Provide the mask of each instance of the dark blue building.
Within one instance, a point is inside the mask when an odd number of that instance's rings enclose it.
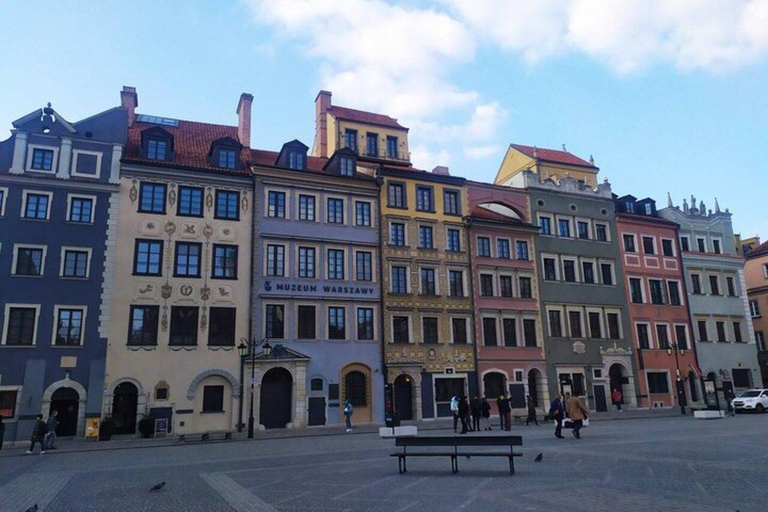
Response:
[[[117,222],[120,159],[127,140],[127,111],[121,107],[114,108],[74,123],[67,122],[49,105],[14,121],[11,137],[0,144],[0,413],[6,419],[6,442],[28,440],[36,415],[42,413],[46,419],[53,409],[59,412],[59,436],[84,435],[86,417],[99,417],[101,413],[111,285],[111,273]]]

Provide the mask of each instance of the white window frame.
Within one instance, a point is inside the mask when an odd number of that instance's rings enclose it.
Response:
[[[473,340],[471,336],[471,317],[464,315],[455,315],[449,317],[450,337],[450,345],[455,345],[454,340],[453,319],[461,319],[465,320],[466,337],[467,341],[466,345],[470,347],[473,343]]]
[[[590,337],[585,335],[587,334],[584,321],[585,315],[584,308],[578,307],[571,307],[565,306],[565,318],[567,322],[567,331],[569,339],[585,339]],[[579,312],[579,320],[580,324],[581,336],[577,337],[571,332],[570,315],[571,312]]]
[[[708,292],[706,295],[713,296],[727,296],[727,290],[723,289],[721,277],[719,273],[706,273],[707,278],[707,282]],[[711,287],[711,277],[715,277],[717,281],[718,295],[713,295]]]
[[[621,232],[621,252],[625,254],[640,255],[640,248],[638,245],[638,236],[636,233],[626,232]],[[631,236],[633,239],[633,243],[635,251],[634,252],[630,252],[626,250],[624,239],[625,236]]]
[[[574,263],[574,271],[575,283],[581,283],[580,267],[578,257],[574,256],[560,256],[560,265],[562,266],[562,270],[561,274],[563,283],[572,283],[565,280],[565,262],[570,261]]]
[[[408,341],[407,345],[413,345],[415,342],[413,331],[413,317],[411,313],[407,312],[391,312],[389,315],[389,322],[391,337],[389,344],[397,346],[400,345],[405,345],[407,344],[401,343],[396,343],[394,339],[394,317],[406,317],[408,320]]]
[[[758,318],[762,315],[759,314],[759,304],[757,300],[753,300],[749,300],[749,306],[750,314],[751,318]],[[758,310],[757,314],[756,315],[755,310]]]
[[[354,220],[351,224],[358,227],[369,228],[377,228],[376,217],[376,213],[374,209],[374,205],[373,201],[368,200],[359,198],[353,198],[354,208]],[[357,224],[357,203],[367,203],[370,207],[370,218],[371,222],[370,225]]]
[[[593,221],[593,233],[595,233],[594,241],[602,243],[608,243],[612,242],[610,226],[607,222],[599,221]],[[601,225],[605,226],[606,236],[606,242],[600,241],[596,238],[597,229],[597,225]]]
[[[597,263],[597,273],[599,276],[600,280],[599,284],[602,286],[617,286],[616,266],[613,260],[607,260],[599,259]],[[607,284],[603,282],[602,265],[606,264],[609,265],[611,270],[611,284]]]
[[[348,303],[330,303],[325,305],[325,340],[332,342],[343,342],[351,340],[350,335],[349,310]],[[344,338],[338,339],[330,339],[330,307],[339,308],[343,308],[344,312],[344,318],[345,334]],[[357,324],[355,317],[355,328]]]
[[[627,282],[626,283],[628,294],[628,300],[629,304],[639,304],[632,301],[632,292],[631,279],[639,279],[641,285],[640,289],[641,289],[642,304],[648,304],[648,292],[646,289],[646,280],[642,276],[636,275],[626,275]]]
[[[670,330],[670,322],[654,322],[653,326],[654,332],[654,337],[656,342],[655,345],[656,348],[661,349],[660,340],[658,337],[658,326],[662,326],[665,328],[667,335],[667,339],[670,346],[671,346],[675,343],[675,339],[672,338]]]
[[[503,347],[504,345],[499,343],[500,325],[499,319],[497,315],[489,314],[481,314],[481,322],[480,326],[482,331],[482,347],[486,348],[497,347]],[[485,319],[491,319],[494,321],[496,332],[496,337],[494,345],[487,345],[485,342]]]
[[[26,308],[35,309],[35,321],[33,331],[33,339],[31,345],[12,345],[11,348],[31,348],[37,346],[37,335],[39,326],[41,305],[39,304],[17,303],[6,303],[4,311],[3,322],[2,338],[0,341],[2,342],[1,346],[6,346],[9,324],[10,324],[9,313],[11,308]]]
[[[558,230],[557,222],[554,215],[549,213],[544,214],[540,213],[537,213],[537,226],[540,230],[541,223],[541,219],[544,218],[549,219],[550,223],[550,233],[546,234],[539,231],[539,236],[549,236],[554,237],[558,236],[559,228]]]
[[[556,235],[558,238],[562,238],[577,239],[575,235],[576,235],[574,228],[574,218],[570,216],[564,215],[556,215]],[[560,233],[560,220],[566,220],[569,225],[569,232],[570,236],[565,236]]]
[[[499,323],[497,332],[498,336],[499,346],[503,348],[524,348],[525,344],[523,326],[523,317],[520,315],[513,312],[503,312],[499,318]],[[505,342],[504,321],[510,319],[515,320],[515,338],[516,344],[512,347],[507,347]],[[537,344],[538,346],[538,340],[536,340]]]
[[[494,238],[489,235],[477,235],[475,240],[477,249],[477,256],[480,257],[494,258],[494,246],[493,248]],[[489,256],[481,256],[479,250],[479,242],[481,238],[489,239],[488,240],[489,252]]]
[[[333,226],[346,226],[350,223],[347,197],[341,195],[331,194],[323,196],[323,202],[322,206],[324,215],[323,216],[323,223]],[[331,223],[329,220],[328,201],[331,199],[342,201],[342,223]]]
[[[22,193],[22,198],[20,215],[20,219],[25,220],[31,221],[35,221],[50,220],[53,200],[53,192],[44,191],[36,190],[28,190],[24,189]],[[27,198],[29,194],[38,195],[48,195],[48,202],[46,214],[46,219],[29,218],[25,216],[27,202]]]
[[[768,279],[768,263],[763,263],[763,273],[765,278]]]
[[[322,274],[318,272],[318,265],[320,264],[321,256],[320,245],[315,243],[296,243],[294,246],[295,272],[293,275],[297,279],[301,279],[316,280],[320,279]],[[309,248],[314,249],[314,277],[304,277],[300,276],[300,248]],[[304,222],[310,222],[309,220]]]
[[[439,276],[439,267],[436,265],[419,265],[418,270],[419,295],[423,295],[423,284],[421,271],[424,269],[433,270],[435,275],[435,298],[441,295],[440,291]]]
[[[710,237],[710,243],[712,247],[712,252],[716,254],[724,254],[724,249],[722,239],[721,237]],[[717,241],[719,245],[719,249],[720,249],[719,253],[715,253],[715,241]]]
[[[574,224],[575,229],[574,236],[575,240],[590,241],[595,241],[594,234],[592,227],[592,223],[589,218],[579,217],[575,217]],[[578,223],[581,222],[587,224],[587,238],[585,239],[579,237],[578,228]]]
[[[688,252],[692,252],[691,249],[691,239],[689,235],[679,235],[679,240],[681,251],[683,251],[683,245],[682,241],[684,238],[687,242],[688,248]]]
[[[400,219],[389,220],[389,225],[387,245],[391,247],[409,247],[409,236],[408,221]],[[403,232],[404,236],[403,241],[403,245],[394,245],[392,242],[392,224],[403,224]]]
[[[671,379],[671,375],[669,369],[661,369],[658,368],[654,369],[644,369],[646,383],[648,384],[648,395],[664,395],[664,393],[651,393],[650,388],[648,377],[648,373],[661,373],[666,374],[667,378],[668,389],[668,393],[665,394],[671,398],[673,395],[673,388]]]
[[[16,393],[16,404],[12,418],[4,417],[3,421],[7,424],[12,423],[17,423],[19,419],[18,417],[21,404],[20,402],[21,392],[24,386],[18,385],[10,385],[6,386],[0,385],[0,391],[4,392],[15,391]]]
[[[426,251],[436,250],[437,248],[435,233],[435,226],[433,223],[426,222],[417,224],[418,236],[417,248],[421,250],[428,250]],[[427,228],[431,230],[431,237],[432,247],[425,247],[421,245],[421,228]]]
[[[697,236],[696,238],[695,236],[696,244],[696,252],[700,252],[699,249],[699,241],[702,240],[704,241],[704,253],[708,252],[707,241],[706,237],[701,237]]]
[[[483,298],[500,298],[500,283],[496,282],[498,278],[496,273],[492,271],[486,271],[480,270],[478,273],[478,281],[479,289],[478,287],[479,296]],[[491,294],[490,296],[482,294],[482,276],[491,276]]]
[[[661,255],[659,251],[657,237],[652,235],[641,235],[640,239],[642,243],[642,253],[644,257],[657,257]],[[644,242],[646,238],[650,238],[652,241],[653,250],[653,254],[646,253],[645,248]]]
[[[625,339],[625,335],[624,330],[621,311],[620,309],[609,308],[605,308],[604,312],[605,316],[605,334],[607,339],[611,339],[609,331],[609,327],[607,319],[607,314],[616,314],[617,316],[619,332],[619,340]]]
[[[100,179],[102,166],[101,168],[103,152],[78,149],[73,150],[71,169],[70,176],[83,177],[93,179]],[[77,173],[77,161],[80,154],[96,156],[96,174],[93,175],[85,173]]]
[[[669,283],[673,282],[678,284],[678,294],[680,301],[680,306],[686,306],[686,302],[685,298],[686,294],[681,281],[677,279],[666,279],[667,297],[668,301],[668,305],[675,307],[679,307],[678,306],[671,304],[671,296]]]
[[[376,283],[378,280],[377,263],[378,259],[377,250],[373,247],[369,248],[352,248],[353,256],[352,266],[353,274],[348,280],[363,283]],[[361,252],[366,252],[371,254],[371,280],[367,281],[357,280],[357,254]]]
[[[53,321],[51,343],[51,347],[56,349],[82,347],[83,346],[87,322],[88,307],[83,305],[58,305],[54,305],[53,316]],[[80,341],[78,345],[73,345],[59,346],[55,345],[57,332],[59,311],[63,309],[82,310],[82,322],[80,334]]]
[[[97,201],[97,196],[88,195],[82,194],[67,194],[67,205],[65,221],[68,223],[80,225],[85,224],[94,224],[95,220],[96,209]],[[73,199],[87,199],[91,200],[92,204],[91,209],[91,219],[87,222],[75,222],[70,220],[71,207]]]
[[[323,272],[322,274],[326,280],[332,282],[330,283],[341,281],[353,281],[349,273],[349,269],[348,248],[343,246],[329,245],[324,246],[323,259]],[[329,276],[329,272],[328,263],[329,259],[328,255],[330,250],[342,251],[343,255],[343,271],[344,275],[343,279],[331,279]]]
[[[561,276],[560,259],[557,254],[541,253],[542,277],[543,280],[549,282],[557,282],[561,281]],[[555,277],[555,281],[548,281],[545,277],[545,259],[554,259]]]
[[[495,248],[496,254],[496,259],[502,259],[515,260],[517,255],[517,251],[516,240],[506,237],[502,237],[497,236],[493,240],[492,254]],[[501,258],[499,250],[499,241],[505,241],[508,243],[509,253],[509,258]]]
[[[672,328],[675,334],[674,340],[671,340],[672,343],[678,343],[677,336],[677,327],[682,327],[685,329],[686,341],[686,350],[693,350],[693,341],[688,325],[684,323],[673,323]]]
[[[290,310],[288,303],[286,301],[278,300],[264,300],[262,303],[262,319],[261,332],[266,333],[266,318],[267,306],[283,306],[284,315],[283,338],[275,338],[273,339],[288,340],[291,336],[291,323],[288,317],[288,313]]]
[[[60,252],[60,260],[59,277],[63,279],[82,280],[86,280],[90,278],[90,270],[92,259],[92,248],[68,246],[62,246]],[[65,276],[63,272],[65,267],[65,256],[68,251],[86,252],[88,260],[87,259],[86,273],[85,277],[81,277]]]
[[[55,146],[50,146],[42,144],[27,144],[27,155],[25,171],[28,172],[43,174],[56,174],[58,169],[58,160],[60,148]],[[34,149],[49,150],[53,150],[52,166],[51,170],[46,170],[34,169],[32,168],[34,153]]]
[[[446,244],[445,251],[451,253],[460,253],[465,251],[465,244],[463,240],[462,231],[460,228],[454,225],[449,225],[445,227]],[[459,233],[459,240],[458,238],[459,244],[458,251],[448,251],[448,232],[453,229]],[[406,246],[408,246],[408,242],[407,227],[406,228]]]
[[[409,263],[404,264],[400,264],[400,262],[389,262],[389,293],[398,295],[402,295],[401,293],[393,291],[393,285],[394,281],[393,276],[393,269],[395,266],[400,267],[404,267],[406,275],[406,289],[405,294],[412,294],[411,277],[411,268]],[[436,281],[438,278],[437,273],[436,275]]]
[[[593,285],[600,285],[600,271],[598,263],[596,259],[592,258],[579,258],[579,265],[581,273],[582,280],[582,284]],[[584,263],[591,263],[593,271],[593,279],[594,279],[592,283],[586,283],[584,275]]]
[[[0,202],[0,217],[4,217],[5,215],[6,205],[8,201],[9,188],[5,187],[0,187],[0,193],[2,193],[2,202]]]
[[[271,278],[287,278],[291,277],[290,272],[290,266],[287,265],[286,259],[288,255],[288,244],[274,241],[267,239],[264,240],[263,263],[263,276]],[[284,274],[281,276],[268,274],[268,268],[269,246],[271,245],[283,247],[283,265],[282,265]]]
[[[11,276],[30,278],[37,278],[45,276],[45,269],[47,257],[47,245],[29,244],[20,243],[18,244],[14,244],[13,249],[13,254],[11,272]],[[16,273],[18,260],[18,251],[20,248],[41,249],[43,250],[40,273],[39,275],[21,275]]]
[[[377,307],[373,304],[361,304],[354,306],[354,335],[349,339],[353,339],[358,342],[367,343],[376,343],[378,336]],[[359,311],[361,309],[371,309],[373,313],[372,317],[373,325],[373,338],[369,340],[367,339],[360,339],[358,336],[357,324]]]
[[[264,187],[263,206],[264,204],[263,216],[264,218],[276,220],[292,220],[291,214],[293,213],[291,204],[292,202],[291,191],[285,188],[275,187]],[[269,192],[280,192],[285,194],[285,217],[269,216]],[[316,220],[318,216],[317,207],[317,201],[316,204]]]
[[[636,343],[637,348],[641,350],[639,337],[638,326],[643,325],[647,326],[648,338],[648,349],[655,349],[656,346],[654,340],[654,331],[653,327],[650,322],[646,321],[637,321],[633,323],[635,327],[634,332]]]
[[[676,258],[677,256],[677,249],[674,238],[660,237],[661,243],[661,248],[662,250],[660,255],[661,257],[672,258]],[[663,254],[663,241],[667,241],[671,242],[672,248],[672,254],[673,255],[669,256]]]
[[[550,311],[556,311],[560,314],[560,319],[561,335],[557,337],[564,338],[568,336],[564,336],[568,333],[568,326],[564,324],[564,313],[563,315],[564,308],[561,306],[546,306],[545,308],[547,329],[548,335],[550,338],[555,337],[552,333],[552,329],[550,319]]]
[[[446,270],[446,276],[448,288],[448,297],[455,298],[468,298],[471,291],[468,288],[468,268],[462,267],[448,266]],[[450,295],[450,272],[452,271],[461,272],[462,276],[462,295],[458,296],[454,296]]]
[[[596,339],[607,339],[607,329],[606,320],[602,309],[594,307],[586,307],[584,319],[585,325],[588,330],[589,338]],[[600,336],[601,337],[597,338],[592,335],[590,323],[589,318],[590,313],[596,313],[599,315],[600,327]]]
[[[520,289],[518,277],[515,272],[513,272],[509,269],[505,269],[498,272],[494,280],[498,282],[497,287],[494,291],[494,296],[500,298],[504,299],[513,298],[520,298],[519,288]],[[512,285],[511,289],[512,295],[511,297],[505,297],[501,295],[501,277],[510,277]],[[533,288],[533,283],[530,287]]]

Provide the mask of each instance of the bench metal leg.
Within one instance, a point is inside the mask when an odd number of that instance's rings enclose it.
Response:
[[[451,457],[452,473],[454,474],[458,473],[458,459],[455,455]]]
[[[509,460],[510,471],[510,475],[514,475],[515,471],[514,466],[514,456],[512,455],[510,455]]]
[[[406,461],[406,457],[403,455],[398,456],[399,473],[402,474],[407,472]]]

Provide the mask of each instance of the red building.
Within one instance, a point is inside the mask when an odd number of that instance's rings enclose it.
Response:
[[[639,200],[630,194],[616,199],[617,223],[632,334],[636,355],[639,390],[638,407],[670,407],[678,404],[678,379],[682,382],[681,388],[686,395],[686,402],[690,404],[692,397],[688,391],[687,378],[696,361],[678,238],[678,225],[657,216],[655,201],[649,198]]]
[[[469,227],[477,355],[478,390],[489,399],[495,411],[495,399],[505,392],[511,396],[514,414],[523,414],[527,393],[535,399],[540,412],[547,410],[549,401],[539,310],[534,236],[538,228],[530,224],[530,199],[528,193],[521,190],[467,181],[470,210]]]

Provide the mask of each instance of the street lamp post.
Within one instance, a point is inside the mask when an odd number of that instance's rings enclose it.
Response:
[[[678,352],[681,356],[685,356],[686,348],[680,348],[677,342],[674,342],[666,348],[668,356],[672,356],[674,353],[676,366],[676,374],[677,378],[676,382],[678,402],[680,406],[681,414],[685,416],[685,392],[682,381],[681,376],[679,363]]]
[[[247,359],[251,364],[250,395],[250,404],[248,424],[248,438],[251,439],[254,437],[254,425],[255,421],[254,414],[254,398],[255,376],[256,348],[262,347],[265,356],[269,357],[271,350],[267,337],[260,340],[255,338],[251,339],[241,338],[238,350],[243,366]]]

